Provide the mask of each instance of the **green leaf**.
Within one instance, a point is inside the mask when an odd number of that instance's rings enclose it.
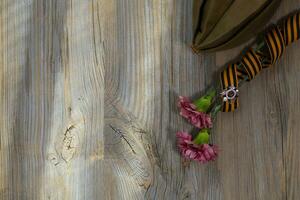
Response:
[[[216,91],[214,89],[210,90],[207,94],[207,95],[204,96],[192,103],[196,106],[197,111],[203,112],[207,112],[210,107],[212,103],[212,101],[216,94]]]

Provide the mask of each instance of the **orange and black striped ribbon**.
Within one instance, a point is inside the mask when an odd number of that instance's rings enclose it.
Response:
[[[265,68],[266,68],[274,65],[281,56],[283,53],[285,49],[285,42],[283,34],[281,32],[279,27],[278,26],[274,26],[265,36],[265,42],[267,46],[267,50],[268,50],[265,55],[265,63],[262,64],[264,69]]]
[[[224,91],[228,90],[231,85],[237,89],[238,89],[239,83],[241,80],[245,80],[249,81],[253,79],[262,69],[262,65],[260,59],[260,57],[251,47],[244,55],[241,60],[242,61],[237,64],[231,64],[222,72],[221,73],[221,79],[222,87],[223,91]],[[238,107],[239,105],[239,101],[237,96],[235,99],[228,101],[224,101],[223,104],[222,111],[225,112],[231,112],[235,111]],[[237,66],[239,63],[239,67]]]
[[[260,57],[251,47],[244,55],[241,60],[241,67],[240,71],[244,71],[243,72],[245,75],[246,73],[247,81],[251,81],[255,76],[259,74],[259,73],[262,69],[262,64],[260,58]],[[245,79],[245,77],[241,79]]]
[[[283,32],[285,44],[286,46],[299,39],[300,37],[300,14],[298,13],[297,13],[293,15],[288,17],[284,22],[283,27]]]
[[[236,88],[238,88],[238,82],[237,65],[235,64],[231,64],[222,72],[221,73],[221,81],[223,89],[225,90],[232,86]],[[237,109],[239,105],[238,98],[235,98],[235,99],[223,102],[223,112],[232,112],[236,109]]]
[[[282,55],[287,45],[288,45],[299,39],[300,39],[300,13],[298,12],[290,16],[285,19],[283,24],[277,25],[272,26],[270,30],[265,34],[264,40],[265,48],[261,51],[255,51],[251,48],[245,53],[241,59],[241,61],[236,64],[232,64],[227,67],[221,74],[221,80],[223,91],[227,91],[230,86],[234,86],[237,90],[238,88],[239,81],[245,80],[250,82],[254,77],[260,73],[263,68],[267,68],[273,66],[278,60]],[[231,112],[238,108],[239,104],[238,97],[230,101],[223,101],[223,112]]]

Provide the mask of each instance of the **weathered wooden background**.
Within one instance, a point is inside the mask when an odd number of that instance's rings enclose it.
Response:
[[[209,84],[215,71],[231,58],[235,57],[241,48],[215,54],[194,55],[188,46],[192,37],[192,0],[0,0],[0,135],[0,198],[4,200],[65,199],[91,200],[176,199],[213,200],[295,200],[300,198],[300,86],[300,42],[291,46],[276,67],[265,72],[241,91],[241,109],[235,113],[219,115],[214,131],[214,141],[223,150],[217,161],[207,165],[192,163],[188,166],[182,162],[175,145],[175,131],[193,129],[179,116],[175,105],[178,94],[194,96]],[[300,7],[300,0],[284,0],[274,19],[278,18]]]

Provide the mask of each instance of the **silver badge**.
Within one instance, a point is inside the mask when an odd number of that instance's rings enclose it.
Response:
[[[235,99],[238,95],[239,91],[235,86],[231,86],[229,87],[221,93],[221,95],[223,99],[224,102],[230,101]]]

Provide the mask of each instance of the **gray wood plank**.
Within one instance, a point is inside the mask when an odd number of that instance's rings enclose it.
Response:
[[[178,95],[196,96],[210,84],[216,71],[232,58],[236,57],[243,47],[217,53],[195,55],[189,47],[192,36],[192,1],[170,0],[87,0],[1,0],[0,5],[0,73],[0,199],[89,199],[198,199],[202,200],[245,199],[297,199],[299,192],[299,129],[299,82],[298,57],[300,44],[291,45],[282,59],[274,68],[264,72],[252,82],[241,89],[241,108],[233,114],[220,114],[214,127],[213,141],[221,147],[220,158],[215,162],[203,166],[194,162],[187,163],[180,157],[175,144],[175,135],[178,130],[192,131],[192,127],[179,116],[176,104]],[[283,1],[273,21],[300,7],[300,0]]]
[[[279,101],[280,105],[280,114],[283,115],[280,122],[284,124],[282,132],[283,132],[283,161],[285,172],[285,183],[286,199],[296,199],[299,197],[300,193],[299,189],[300,185],[300,162],[299,155],[300,151],[298,147],[300,140],[299,131],[299,125],[298,120],[300,119],[299,112],[299,78],[300,77],[299,70],[299,50],[300,46],[299,42],[290,46],[286,53],[285,57],[279,65],[276,73],[280,74],[277,81],[281,82],[279,88],[281,88],[279,95],[281,99],[287,99]],[[296,0],[285,2],[282,8],[281,14],[287,14],[292,10],[296,9],[300,7],[300,2]],[[282,84],[282,81],[285,81],[285,84]]]
[[[101,43],[101,34],[97,24],[101,23],[97,17],[92,14],[92,1],[48,1],[29,0],[25,1],[1,1],[1,103],[1,199],[101,199],[103,188],[103,147],[104,84],[103,47]],[[97,185],[97,187],[90,187],[90,185]]]

